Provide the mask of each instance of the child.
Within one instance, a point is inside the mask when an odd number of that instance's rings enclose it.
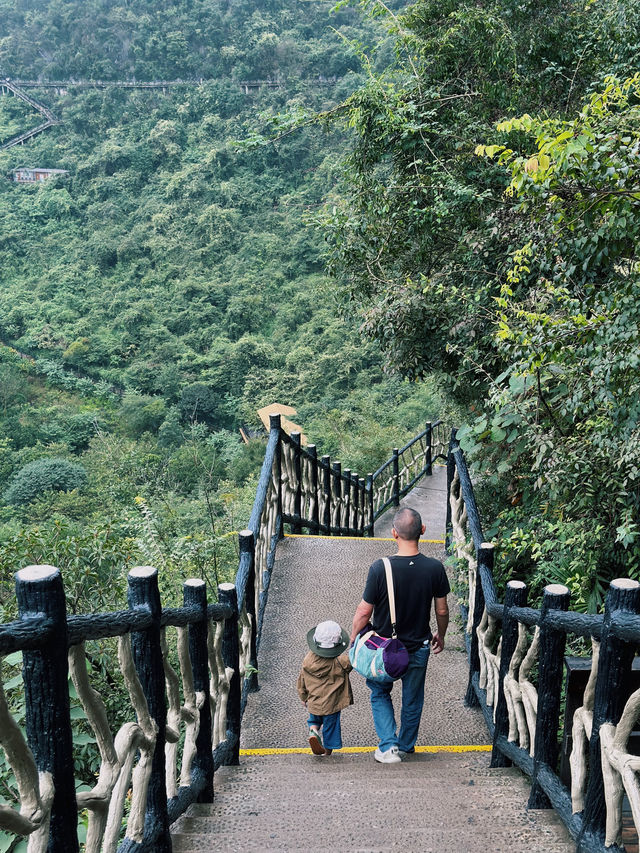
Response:
[[[352,667],[347,654],[350,635],[334,621],[323,621],[307,633],[307,642],[311,651],[306,654],[297,683],[298,694],[309,712],[308,723],[308,735],[310,748],[315,755],[330,755],[333,749],[340,749],[342,745],[340,719],[341,710],[354,702],[348,674]]]

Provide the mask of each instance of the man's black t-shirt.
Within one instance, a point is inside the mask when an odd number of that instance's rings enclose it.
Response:
[[[410,652],[416,651],[427,640],[431,640],[432,634],[429,623],[433,598],[445,597],[451,589],[442,562],[419,554],[411,557],[399,556],[390,557],[394,587],[397,623],[397,636]],[[386,637],[391,637],[392,632],[389,609],[388,596],[384,564],[381,559],[371,565],[363,595],[364,601],[374,606],[372,624],[375,631]]]

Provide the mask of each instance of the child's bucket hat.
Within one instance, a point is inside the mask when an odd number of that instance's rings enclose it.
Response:
[[[322,657],[330,658],[335,657],[347,650],[349,643],[349,634],[334,621],[329,620],[320,623],[307,633],[307,643],[312,652]]]

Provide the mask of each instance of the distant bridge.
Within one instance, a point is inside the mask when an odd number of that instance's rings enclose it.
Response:
[[[130,81],[76,80],[71,79],[62,81],[58,80],[47,81],[37,80],[11,80],[12,84],[23,89],[34,88],[54,89],[65,94],[70,88],[101,89],[117,88],[128,89],[160,89],[165,90],[170,88],[198,86],[215,81],[216,78],[193,78],[184,80]],[[237,85],[247,91],[263,88],[277,89],[286,87],[286,81],[278,79],[237,80]],[[313,79],[313,84],[328,85],[336,82],[337,76],[327,77],[320,75]]]
[[[214,81],[210,78],[197,78],[185,80],[137,81],[70,80],[20,80],[22,79],[0,78],[0,93],[4,95],[10,92],[33,107],[45,117],[46,121],[34,128],[12,138],[0,145],[0,150],[6,149],[21,144],[52,126],[62,122],[45,105],[32,98],[22,90],[26,89],[53,89],[60,95],[66,94],[71,88],[96,89],[160,90],[164,92],[171,88],[199,86]],[[265,88],[270,89],[286,88],[286,81],[278,79],[239,80],[236,84],[243,89],[245,94]],[[331,85],[337,81],[337,76],[327,77],[319,75],[311,81],[316,85]]]

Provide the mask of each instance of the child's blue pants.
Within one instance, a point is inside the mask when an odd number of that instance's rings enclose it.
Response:
[[[322,728],[322,741],[325,749],[341,749],[342,745],[340,716],[340,711],[327,715],[317,715],[309,712],[308,725],[314,725]]]

